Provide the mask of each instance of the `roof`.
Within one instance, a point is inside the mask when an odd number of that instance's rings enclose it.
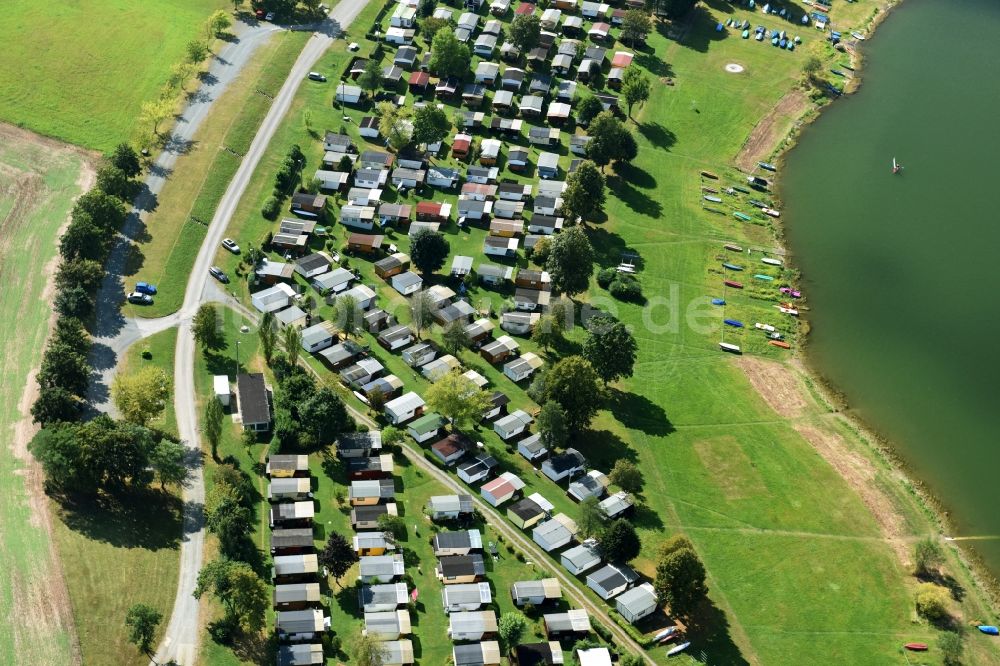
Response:
[[[547,599],[561,598],[561,586],[557,578],[544,578],[546,579],[518,581],[512,585],[512,595],[514,598],[537,597],[543,597]]]
[[[277,661],[278,666],[309,666],[315,664],[322,664],[324,660],[323,644],[319,643],[298,643],[300,644],[282,645],[278,646]]]
[[[382,643],[383,651],[383,663],[387,666],[401,666],[404,664],[412,664],[414,660],[412,640],[408,639],[398,639],[400,640],[387,641]]]
[[[535,528],[533,534],[547,539],[551,537],[553,539],[564,538],[571,538],[576,531],[576,526],[574,521],[564,514],[560,513],[549,520],[542,523]]]
[[[351,515],[352,523],[356,524],[367,523],[374,523],[383,515],[398,515],[397,509],[395,503],[388,503],[386,504],[362,505],[356,506],[351,508]]]
[[[496,421],[494,425],[502,430],[511,431],[519,427],[524,428],[528,426],[533,420],[531,416],[522,410],[516,410],[516,411]]]
[[[594,647],[596,648],[582,649],[577,650],[577,656],[580,666],[612,666],[612,662],[610,652],[607,647]]]
[[[502,497],[510,495],[524,488],[525,484],[520,478],[511,472],[506,472],[481,487],[481,492],[485,493],[489,493],[496,497]]]
[[[458,604],[488,604],[492,602],[492,594],[489,582],[480,582],[445,586],[442,592],[442,599],[446,607]]]
[[[431,412],[413,421],[407,425],[407,428],[419,434],[425,434],[440,429],[444,424],[444,419],[438,414]]]
[[[440,532],[434,535],[433,544],[435,550],[458,549],[469,548],[467,549],[478,550],[482,548],[482,535],[478,529],[472,529],[470,530],[450,531]]]
[[[395,496],[394,480],[390,479],[374,479],[372,480],[356,480],[351,482],[349,489],[349,496],[351,499],[374,498],[387,499]]]
[[[313,542],[314,533],[312,528],[305,528],[283,529],[278,528],[271,531],[271,536],[270,540],[271,548],[277,549],[288,548],[298,548],[313,547]]]
[[[287,325],[295,322],[305,317],[306,316],[306,312],[297,306],[294,305],[283,309],[275,313],[275,318],[281,325]]]
[[[560,643],[556,641],[517,645],[516,650],[517,662],[519,666],[549,666],[560,665],[564,663],[564,659],[562,649]]]
[[[626,591],[616,598],[616,603],[619,607],[633,612],[633,613],[642,611],[652,606],[656,606],[658,602],[653,587],[648,582]]]
[[[309,573],[314,573],[318,571],[318,558],[316,554],[299,554],[295,555],[274,556],[273,561],[274,570],[277,575],[291,575]]]
[[[394,637],[400,634],[405,635],[410,633],[411,627],[409,612],[405,610],[396,610],[394,611],[364,612],[364,618],[366,630],[369,635],[379,636]]]
[[[308,470],[308,456],[297,454],[273,454],[268,457],[267,465],[271,473],[278,471],[289,471],[291,472]]]
[[[461,645],[456,645],[453,649],[453,662],[454,666],[482,666],[485,664],[499,664],[501,661],[501,653],[498,641],[482,641],[484,642]]]
[[[279,585],[275,585],[273,598],[276,604],[287,603],[292,603],[301,601],[316,602],[320,601],[320,589],[318,583],[302,583]]]
[[[403,574],[405,568],[403,554],[397,554],[373,556],[363,556],[359,558],[359,568],[361,576],[370,576],[389,577]]]
[[[470,513],[473,511],[473,503],[471,495],[438,495],[429,498],[428,505],[432,512],[440,512],[447,513],[451,512]]]
[[[366,454],[370,451],[375,450],[381,450],[382,446],[381,439],[381,432],[377,430],[346,433],[342,433],[338,436],[337,443],[337,448],[339,451],[352,450],[363,450]]]
[[[411,391],[386,403],[385,408],[397,414],[407,413],[415,410],[421,407],[425,404],[424,400],[417,394]]]
[[[534,501],[530,498],[525,498],[508,507],[508,511],[516,516],[523,521],[527,521],[540,515],[544,515],[546,511]]]
[[[584,466],[587,462],[580,452],[572,448],[568,448],[564,453],[552,456],[547,462],[543,463],[557,473]]]
[[[602,560],[600,551],[596,542],[590,540],[578,545],[565,551],[561,554],[561,558],[568,561],[577,569],[586,569],[598,565]]]
[[[617,588],[628,585],[635,582],[639,577],[635,571],[626,565],[622,564],[608,564],[587,576],[587,584],[596,586],[608,592]]]
[[[472,270],[473,258],[469,256],[457,255],[452,259],[451,272],[468,272]]]
[[[497,631],[497,622],[496,613],[491,610],[486,611],[462,611],[449,614],[450,635],[469,633],[493,633]]]
[[[591,626],[588,612],[584,609],[572,609],[563,613],[547,614],[543,616],[547,632],[565,632],[569,631],[581,633],[591,631]]]
[[[611,495],[600,502],[599,506],[605,514],[611,519],[634,505],[634,503],[631,497],[624,490]]]
[[[480,576],[485,575],[486,571],[485,563],[482,555],[477,553],[463,555],[451,555],[439,557],[438,568],[442,576],[448,578],[470,576]]]
[[[264,380],[264,375],[260,373],[242,373],[237,376],[237,387],[240,413],[244,424],[269,423],[271,418],[268,395]]]

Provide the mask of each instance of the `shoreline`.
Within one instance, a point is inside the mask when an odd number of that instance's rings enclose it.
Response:
[[[847,394],[829,380],[817,366],[808,350],[809,326],[807,318],[794,359],[799,361],[795,370],[811,383],[818,394],[828,405],[832,413],[852,430],[871,456],[888,467],[890,471],[899,476],[904,486],[910,493],[916,506],[938,532],[938,536],[947,543],[970,582],[980,592],[986,605],[994,612],[1000,603],[1000,582],[973,547],[966,548],[956,541],[946,540],[955,528],[949,509],[914,472],[891,441],[852,408]],[[801,115],[793,120],[790,130],[778,139],[766,159],[772,163],[781,164],[786,154],[797,146],[800,133],[818,119],[825,109],[838,101],[838,96],[821,104],[811,103]],[[865,58],[856,41],[848,50],[854,74],[844,87],[843,98],[854,94],[862,87]],[[865,33],[866,41],[873,38],[879,27],[904,0],[888,0],[877,8],[858,31]],[[775,220],[774,234],[776,242],[791,260],[786,265],[801,276],[801,271],[794,263],[794,253],[786,246],[784,230],[788,220]],[[780,206],[780,176],[775,179],[778,187],[774,197]]]

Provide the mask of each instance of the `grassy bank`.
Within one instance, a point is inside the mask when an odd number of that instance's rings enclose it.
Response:
[[[34,432],[28,412],[35,389],[34,379],[28,373],[39,364],[51,314],[49,277],[54,271],[58,231],[66,220],[74,198],[82,191],[80,179],[87,158],[75,151],[3,125],[0,129],[0,273],[4,287],[0,292],[0,368],[0,426],[4,451],[0,458],[0,571],[0,614],[6,619],[0,627],[0,663],[71,663],[76,648],[71,619],[61,606],[66,603],[45,510],[45,499],[42,494],[40,472],[34,471],[25,445]]]
[[[611,175],[606,220],[587,229],[601,267],[618,265],[624,251],[638,254],[639,279],[656,308],[648,309],[612,301],[595,285],[586,297],[632,326],[640,347],[635,376],[612,387],[608,407],[575,444],[596,468],[606,471],[617,458],[634,459],[645,472],[644,509],[636,520],[645,544],[637,566],[650,575],[657,546],[669,533],[687,532],[707,564],[712,602],[703,630],[692,636],[693,650],[718,663],[803,663],[822,653],[831,661],[862,664],[897,663],[901,644],[915,639],[933,643],[938,632],[915,618],[907,559],[914,540],[935,530],[902,479],[808,390],[788,352],[772,347],[754,328],[725,331],[725,340],[741,345],[747,357],[741,361],[717,351],[725,318],[773,323],[796,345],[800,332],[795,320],[779,314],[777,285],[797,277],[791,269],[773,269],[775,284],[723,291],[724,241],[759,249],[740,259],[750,273],[772,271],[760,262],[762,248],[779,255],[774,225],[762,214],[742,223],[733,212],[754,213],[746,195],[727,196],[718,214],[705,209],[701,188],[745,184],[744,176],[731,166],[755,128],[803,79],[803,64],[813,54],[833,62],[819,31],[801,28],[804,43],[792,53],[714,27],[729,17],[793,31],[788,25],[719,1],[697,8],[683,25],[659,24],[635,62],[655,80],[651,100],[633,115],[640,156]],[[356,120],[371,111],[331,109],[332,85],[303,86],[248,188],[229,232],[241,243],[258,243],[276,226],[259,216],[280,160],[293,142],[306,151],[306,179],[322,157],[321,132],[345,127],[362,149],[376,147],[357,137]],[[490,451],[561,509],[576,514],[564,495],[488,432],[479,434]],[[374,276],[370,262],[352,258],[349,265],[379,291],[379,305],[408,321],[402,298]],[[526,393],[468,351],[461,358],[511,397],[512,408],[532,405]],[[454,253],[482,259],[482,230],[459,230],[451,224],[444,229]],[[427,383],[365,336],[377,358],[419,394]],[[863,24],[877,3],[863,2],[835,7],[837,30]],[[338,41],[317,67],[332,79],[340,75],[350,56]],[[967,618],[975,617],[982,606],[972,593],[956,609]],[[981,662],[996,658],[984,642],[967,641]],[[476,287],[470,295],[474,304],[502,296]],[[332,248],[341,249],[346,232],[333,226]],[[388,239],[406,251],[408,237],[390,233]],[[237,260],[221,253],[217,261],[232,272]],[[702,169],[721,174],[721,181],[702,181]],[[708,306],[713,296],[727,299],[725,309]],[[584,337],[576,330],[564,352]],[[456,198],[430,190],[425,198]],[[740,73],[727,72],[728,63],[742,66]],[[535,349],[529,341],[520,340],[522,351]],[[362,32],[373,18],[357,20]],[[663,649],[650,654],[663,661]]]
[[[282,32],[275,35],[262,47],[251,62],[224,93],[194,138],[194,149],[178,159],[173,172],[159,196],[157,209],[146,218],[146,233],[134,246],[129,265],[129,273],[158,285],[159,292],[154,304],[141,312],[141,316],[156,317],[176,311],[180,306],[190,270],[217,206],[280,86],[308,37],[308,32]]]
[[[124,137],[130,137],[142,103],[154,97],[168,76],[171,66],[183,60],[187,42],[201,36],[202,25],[211,11],[232,6],[224,0],[171,0],[149,3],[132,0],[87,0],[71,3],[39,3],[32,0],[14,0],[5,4],[0,20],[0,34],[4,35],[4,66],[0,72],[0,119],[79,145],[103,151],[111,150]]]

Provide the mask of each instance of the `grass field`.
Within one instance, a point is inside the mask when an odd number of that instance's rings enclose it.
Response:
[[[26,387],[35,388],[29,373],[40,361],[51,310],[47,288],[58,230],[66,220],[74,197],[82,192],[81,174],[86,158],[77,152],[3,125],[0,129],[0,276],[0,347],[2,354],[0,392],[0,429],[3,451],[0,460],[0,566],[0,615],[6,619],[0,628],[0,663],[69,663],[75,651],[76,638],[71,631],[70,620],[59,608],[66,594],[53,599],[53,571],[57,571],[52,540],[48,530],[39,474],[28,469],[27,443],[34,431],[30,422],[22,422],[33,399],[22,399]]]
[[[609,310],[632,327],[641,348],[634,378],[613,386],[608,406],[577,445],[597,469],[607,470],[618,457],[633,459],[645,470],[644,510],[636,521],[645,540],[639,567],[650,575],[657,544],[670,533],[687,532],[705,561],[716,614],[692,638],[694,656],[703,651],[712,663],[807,663],[818,653],[835,662],[863,664],[904,663],[899,646],[910,639],[934,642],[935,630],[915,620],[911,599],[913,583],[903,559],[913,538],[934,529],[907,489],[862,440],[793,380],[789,386],[807,396],[796,410],[784,410],[784,385],[765,386],[771,405],[754,389],[743,363],[717,351],[724,318],[775,323],[795,344],[798,334],[794,320],[777,319],[775,287],[722,292],[722,242],[731,241],[754,248],[776,248],[775,228],[762,216],[749,225],[732,217],[733,210],[753,211],[743,196],[725,199],[722,216],[703,209],[701,186],[741,185],[742,178],[731,165],[756,124],[800,81],[803,62],[813,52],[830,56],[817,31],[803,31],[804,45],[791,53],[714,29],[726,17],[776,23],[719,0],[698,9],[672,39],[661,24],[635,60],[657,81],[650,101],[633,115],[640,156],[611,177],[606,220],[587,229],[602,266],[617,266],[624,250],[639,254],[639,277],[647,297],[660,303],[654,310],[615,302],[595,285],[586,299]],[[370,110],[330,109],[331,87],[304,85],[249,187],[229,233],[242,244],[258,244],[275,225],[260,217],[259,208],[270,192],[274,173],[289,145],[297,142],[307,154],[306,181],[322,155],[321,132],[345,127],[361,148],[374,147],[358,137],[355,122]],[[572,510],[563,492],[538,478],[491,433],[481,435],[493,453],[563,510]],[[841,475],[818,448],[825,437],[858,459],[874,458],[872,477],[862,481]],[[724,334],[749,354],[777,361],[781,378],[799,376],[785,361],[788,353],[770,346],[752,329]],[[350,266],[379,291],[379,306],[408,321],[402,298],[374,276],[368,261],[351,258]],[[883,490],[890,514],[899,515],[898,539],[888,540],[868,504],[867,485]],[[512,408],[531,404],[525,393],[467,351],[461,358],[511,397]],[[482,230],[460,231],[452,225],[444,229],[454,252],[482,260]],[[365,336],[376,357],[420,394],[428,384]],[[837,7],[838,29],[864,24],[876,5],[872,1]],[[340,75],[350,56],[338,42],[317,67],[333,80]],[[470,293],[473,304],[503,296],[477,288]],[[700,327],[684,317],[691,305],[706,313]],[[346,233],[340,225],[333,227],[332,248],[340,250]],[[960,612],[973,616],[981,609],[970,594]],[[389,231],[388,240],[406,252],[407,236]],[[722,181],[703,182],[698,173],[703,169],[722,174]],[[220,252],[218,262],[233,274],[236,259]],[[709,298],[725,296],[726,310],[708,308]],[[998,657],[989,647],[975,655],[984,664]],[[762,268],[759,251],[743,261]],[[795,284],[793,270],[772,274]],[[729,62],[744,66],[741,74],[726,72]],[[430,189],[425,198],[456,198]],[[579,330],[571,335],[570,348],[584,336]],[[363,15],[355,25],[360,32],[368,27]],[[560,166],[567,167],[570,157],[564,149]],[[650,654],[662,661],[662,649]]]
[[[0,14],[0,35],[4,35],[4,66],[0,72],[0,120],[24,126],[33,131],[104,152],[130,136],[142,103],[154,97],[167,78],[171,67],[183,59],[187,42],[200,36],[203,23],[213,10],[232,6],[224,0],[169,0],[149,3],[138,0],[81,0],[69,3],[40,3],[33,0],[11,0]]]
[[[196,148],[179,158],[172,174],[158,198],[158,208],[145,219],[147,234],[134,246],[128,272],[158,285],[159,292],[154,304],[142,310],[142,316],[157,317],[174,312],[180,307],[190,270],[219,201],[228,185],[280,86],[309,36],[307,32],[282,32],[276,34],[262,47],[251,62],[225,92],[194,138]]]

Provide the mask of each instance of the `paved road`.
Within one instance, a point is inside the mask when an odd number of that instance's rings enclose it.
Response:
[[[106,264],[106,275],[97,295],[93,345],[90,359],[95,371],[90,383],[88,401],[93,410],[115,414],[110,400],[109,389],[120,358],[126,349],[138,340],[177,324],[176,316],[153,320],[127,319],[122,312],[132,243],[146,234],[145,218],[157,207],[157,198],[173,170],[178,158],[191,148],[194,136],[215,102],[251,59],[258,47],[280,28],[268,23],[236,23],[234,30],[238,36],[214,56],[202,85],[192,94],[163,150],[150,168],[142,190],[136,199]]]
[[[347,27],[364,7],[368,0],[342,0],[330,13],[330,21],[324,22],[308,41],[262,123],[247,153],[219,203],[196,259],[186,288],[184,302],[178,314],[179,331],[175,356],[175,409],[180,437],[195,454],[201,452],[194,380],[194,341],[191,332],[191,320],[199,305],[207,300],[219,300],[219,291],[208,276],[208,270],[253,173],[288,110],[300,84],[335,39],[335,26]],[[202,511],[204,500],[204,481],[201,470],[198,466],[184,492],[185,538],[182,542],[180,570],[175,603],[165,636],[154,658],[155,662],[163,663],[172,660],[184,666],[196,663],[200,636],[199,603],[192,595],[202,562],[205,529]]]

